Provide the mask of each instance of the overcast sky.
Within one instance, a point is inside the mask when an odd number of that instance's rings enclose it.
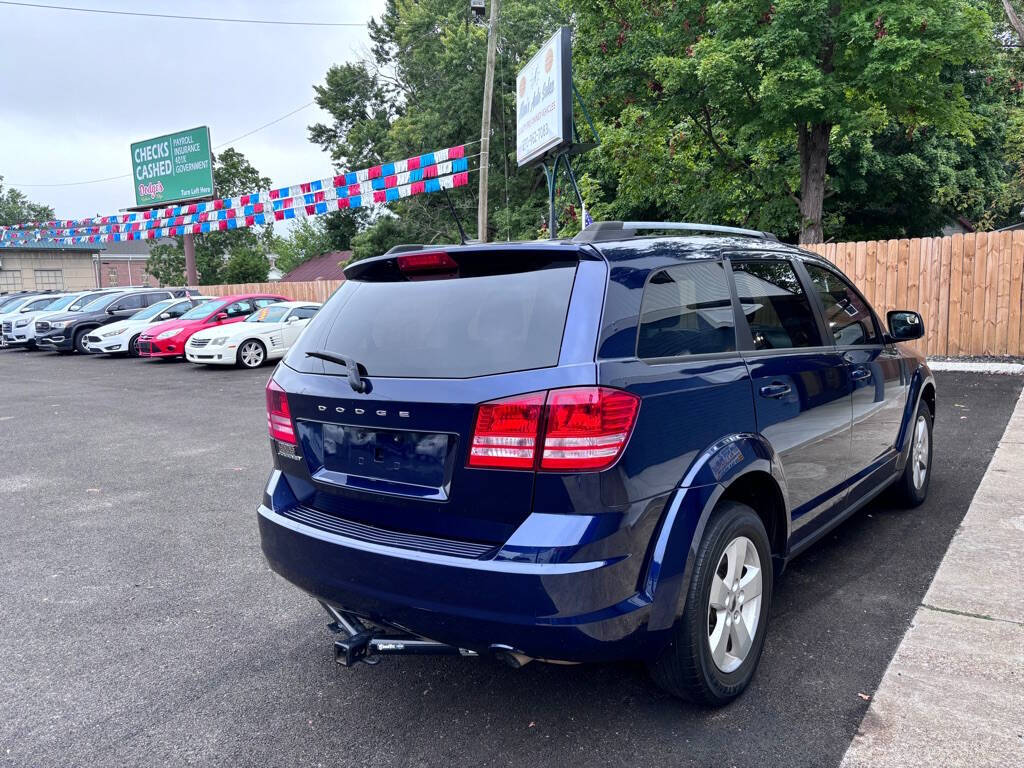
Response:
[[[370,52],[365,28],[270,26],[101,15],[0,5],[0,172],[4,185],[20,188],[32,200],[51,205],[61,219],[110,214],[134,203],[131,178],[78,186],[45,187],[28,185],[74,182],[131,173],[129,146],[132,142],[199,125],[209,125],[215,147],[312,101],[312,85],[322,83],[329,65],[366,58]],[[60,5],[189,15],[332,22],[364,22],[383,11],[385,0],[304,0],[285,3],[262,0],[222,0],[212,3],[196,0],[61,0]],[[327,118],[314,105],[261,132],[232,144],[278,187],[330,175],[330,158],[307,139],[307,125]]]

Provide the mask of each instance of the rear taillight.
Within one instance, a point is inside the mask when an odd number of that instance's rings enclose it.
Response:
[[[555,471],[599,471],[614,465],[624,449],[635,423],[639,405],[639,397],[621,390],[595,386],[552,390],[483,403],[478,408],[467,466]]]
[[[601,387],[582,387],[550,391],[548,396],[546,424],[540,466],[541,470],[600,470],[612,465],[619,457],[629,438],[639,408],[639,397],[624,391]]]
[[[295,433],[286,392],[273,379],[269,379],[266,389],[266,396],[268,427],[270,436],[279,441],[293,445],[297,445]]]
[[[538,430],[545,400],[545,393],[541,392],[484,403],[478,406],[468,460],[469,467],[489,467],[531,469],[535,465]]]

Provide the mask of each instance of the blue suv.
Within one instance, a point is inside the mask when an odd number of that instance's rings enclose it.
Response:
[[[495,656],[515,666],[534,660],[568,663],[642,658],[661,687],[711,706],[727,703],[748,685],[761,655],[775,580],[790,559],[887,488],[908,505],[921,504],[928,491],[936,384],[923,358],[898,343],[922,337],[923,323],[915,311],[889,312],[885,328],[858,290],[831,263],[760,232],[685,223],[600,222],[571,240],[450,247],[405,246],[346,267],[346,278],[272,375],[266,395],[274,467],[258,515],[263,551],[273,570],[318,599],[331,615],[337,661],[346,665],[398,652]]]

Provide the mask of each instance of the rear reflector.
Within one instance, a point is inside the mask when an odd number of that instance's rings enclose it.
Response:
[[[483,467],[556,471],[599,471],[610,467],[617,461],[629,439],[639,409],[639,397],[625,391],[603,387],[576,387],[529,394],[481,404],[478,409],[467,465],[471,467]]]
[[[266,398],[269,436],[279,441],[293,445],[297,445],[294,427],[291,417],[287,394],[274,380],[269,379],[266,389]]]
[[[468,467],[487,467],[533,469],[536,457],[536,444],[541,415],[545,399],[545,393],[541,392],[484,403],[478,406],[468,460]]]
[[[406,273],[417,272],[443,272],[454,271],[458,270],[458,265],[446,252],[441,251],[419,252],[399,255],[396,260],[401,271]]]

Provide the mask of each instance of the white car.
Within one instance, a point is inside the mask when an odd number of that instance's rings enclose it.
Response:
[[[93,330],[85,337],[84,344],[88,352],[95,354],[127,354],[138,357],[137,345],[139,337],[148,325],[177,318],[194,307],[209,301],[212,297],[198,296],[164,299],[143,309],[124,320],[101,326]]]
[[[62,309],[71,303],[78,294],[54,294],[30,295],[6,303],[0,313],[0,346],[34,346],[34,321],[38,316]]]
[[[291,301],[271,304],[248,316],[244,322],[203,329],[193,334],[185,348],[186,358],[193,363],[209,364],[236,365],[247,368],[257,368],[268,360],[281,358],[295,342],[321,305],[315,302]]]

